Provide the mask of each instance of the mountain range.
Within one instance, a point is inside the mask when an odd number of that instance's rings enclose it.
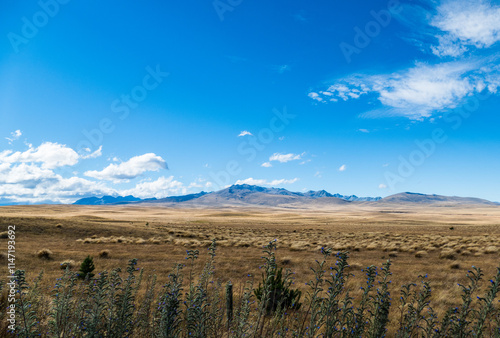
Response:
[[[381,205],[388,204],[392,205],[401,204],[416,204],[445,206],[460,205],[500,205],[500,204],[479,198],[434,195],[430,195],[408,192],[391,195],[384,198],[378,197],[359,197],[355,195],[348,195],[332,194],[324,190],[303,192],[294,192],[281,188],[268,188],[244,184],[236,185],[214,192],[204,192],[179,196],[174,196],[158,199],[154,198],[142,199],[131,196],[108,196],[83,198],[73,203],[79,205],[105,205],[128,204],[159,204],[171,206],[203,206],[207,207],[228,206],[253,206],[290,207],[294,208],[307,207],[349,204],[354,203]]]

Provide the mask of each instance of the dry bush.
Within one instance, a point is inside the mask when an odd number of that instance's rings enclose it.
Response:
[[[52,259],[52,255],[53,255],[52,251],[48,249],[42,249],[37,252],[37,257],[41,259],[45,259],[48,260]]]
[[[489,254],[493,254],[498,252],[498,248],[495,246],[489,246],[484,249],[484,253]]]
[[[160,238],[156,238],[152,237],[154,238],[149,238],[148,241],[149,243],[154,244],[161,244],[162,240]]]
[[[427,255],[427,252],[425,251],[419,251],[415,253],[415,257],[417,258],[421,258]]]
[[[388,255],[388,256],[393,258],[398,257],[398,253],[396,252],[390,252]]]
[[[460,264],[458,262],[454,262],[450,264],[450,269],[460,269]]]
[[[292,262],[292,258],[290,257],[284,257],[280,259],[280,263],[283,265],[290,265],[294,264]]]
[[[8,255],[2,252],[0,254],[0,262],[6,262],[8,257]]]
[[[75,261],[73,260],[67,260],[63,261],[60,265],[60,268],[64,270],[64,269],[69,268],[67,269],[72,269],[75,265]]]
[[[56,228],[62,228],[62,224],[61,223],[57,223],[59,224],[56,224]]]
[[[358,271],[364,268],[364,266],[363,265],[359,263],[353,262],[354,263],[350,263],[348,267],[349,270],[353,270]]]
[[[306,242],[300,241],[302,242],[297,242],[292,244],[290,247],[290,251],[302,251],[307,250],[308,246],[308,243]]]
[[[451,250],[442,250],[439,256],[440,259],[455,259],[455,252]]]
[[[110,251],[108,250],[103,250],[101,251],[100,251],[98,256],[100,257],[98,258],[102,258],[105,259],[110,257]]]
[[[6,230],[5,232],[1,232],[0,235],[0,239],[4,239],[8,238],[8,233]]]

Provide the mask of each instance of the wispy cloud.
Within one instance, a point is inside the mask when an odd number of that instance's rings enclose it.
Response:
[[[20,131],[19,129],[12,132],[11,131],[10,137],[6,137],[6,140],[7,138],[9,144],[13,144],[11,143],[19,139],[22,135],[21,129]]]
[[[379,184],[378,188],[381,189],[385,189],[388,187],[384,184],[382,183],[380,184]]]
[[[341,172],[346,171],[347,167],[344,163],[342,166],[340,166],[338,170]]]
[[[365,133],[370,133],[370,131],[366,129],[359,129],[360,132]]]
[[[500,82],[500,67],[494,64],[491,59],[477,59],[465,61],[456,61],[434,64],[418,63],[412,68],[395,73],[374,75],[360,74],[354,74],[338,80],[323,91],[310,93],[309,97],[322,102],[357,99],[363,96],[374,95],[383,107],[361,115],[365,117],[396,116],[405,116],[412,119],[420,119],[431,116],[433,113],[457,107],[469,95],[486,89],[492,92],[497,92]],[[495,61],[498,57],[492,57]]]
[[[289,65],[285,64],[283,65],[281,65],[273,67],[275,71],[279,73],[280,74],[282,74],[286,72],[291,70],[291,67]]]
[[[301,22],[303,23],[308,21],[307,17],[302,13],[297,13],[293,15],[293,17],[296,21]]]
[[[291,153],[285,154],[279,153],[275,153],[269,157],[269,161],[277,161],[281,163],[284,163],[295,160],[300,160],[302,155],[303,154],[295,154]]]
[[[409,27],[412,35],[404,39],[418,46],[421,50],[436,55],[435,60],[425,62],[415,61],[411,67],[378,74],[368,72],[351,74],[328,82],[330,86],[309,92],[308,97],[317,102],[326,103],[364,98],[371,104],[378,102],[379,107],[375,107],[360,115],[362,117],[371,117],[402,116],[415,120],[420,120],[456,107],[463,103],[466,97],[485,90],[496,94],[500,85],[500,68],[498,64],[500,54],[487,49],[500,42],[500,6],[487,0],[444,0],[419,5],[413,4],[403,4],[408,9],[395,16],[401,23]]]
[[[437,14],[430,20],[430,25],[440,30],[440,33],[436,36],[438,39],[438,44],[431,47],[434,54],[441,57],[448,56],[456,57],[468,51],[470,48],[481,49],[490,47],[500,40],[500,6],[485,0],[456,0],[452,1],[448,0],[441,3],[437,8]]]
[[[265,162],[261,164],[261,167],[265,167],[267,168],[272,167],[272,164],[269,162]]]
[[[133,157],[127,161],[119,164],[111,164],[102,170],[100,171],[88,171],[83,174],[86,176],[104,180],[108,180],[116,182],[127,181],[137,177],[149,171],[158,171],[161,169],[168,169],[167,165],[164,159],[152,153],[142,155]]]
[[[81,155],[81,158],[84,159],[96,158],[102,156],[102,144],[97,150],[93,152],[88,154],[89,155]],[[89,150],[90,152],[90,149]]]
[[[239,137],[248,136],[246,135],[251,136],[254,135],[250,132],[246,130],[243,131],[242,130],[238,136]]]
[[[239,185],[244,184],[252,185],[265,186],[277,186],[287,184],[292,184],[298,181],[299,180],[298,178],[288,179],[277,179],[270,181],[264,180],[266,179],[260,179],[249,178],[242,180],[238,180],[235,184]]]

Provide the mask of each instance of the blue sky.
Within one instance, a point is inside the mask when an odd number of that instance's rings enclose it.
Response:
[[[22,2],[5,0],[0,11],[0,161],[0,203],[69,203],[86,196],[128,194],[144,198],[217,190],[236,182],[281,187],[296,191],[325,189],[330,192],[363,196],[384,196],[404,191],[480,197],[500,202],[499,110],[500,104],[500,1],[316,1],[277,1],[220,0],[135,3],[55,0]]]

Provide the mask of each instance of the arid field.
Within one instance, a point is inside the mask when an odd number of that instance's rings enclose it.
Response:
[[[129,259],[136,258],[145,275],[157,274],[159,285],[164,283],[175,262],[185,263],[186,250],[197,249],[201,252],[193,268],[199,272],[208,256],[206,250],[213,238],[217,240],[218,248],[215,264],[215,277],[224,282],[231,280],[238,296],[247,280],[254,279],[256,285],[261,281],[262,247],[270,241],[277,239],[277,261],[279,266],[292,269],[296,279],[295,285],[303,291],[303,299],[307,290],[305,283],[313,277],[310,269],[321,256],[320,247],[328,247],[336,251],[349,251],[350,272],[354,273],[348,284],[354,297],[361,295],[360,287],[365,276],[360,270],[371,265],[380,266],[390,258],[392,265],[392,298],[397,302],[401,285],[419,280],[418,276],[427,274],[433,288],[432,302],[438,315],[442,315],[448,307],[460,301],[460,289],[456,284],[466,282],[466,272],[473,266],[482,267],[486,281],[494,276],[500,263],[500,207],[491,206],[433,207],[409,206],[398,208],[375,207],[361,204],[314,210],[291,210],[275,208],[201,209],[167,208],[158,206],[12,206],[0,208],[1,233],[6,231],[8,225],[16,225],[16,269],[27,270],[28,281],[33,280],[43,269],[42,287],[49,292],[57,278],[62,275],[61,263],[72,260],[76,270],[87,255],[93,256],[97,272],[118,267],[125,268]],[[4,253],[0,273],[5,276],[7,263]],[[3,234],[0,244],[6,253],[7,240]],[[329,266],[336,262],[332,257]]]

